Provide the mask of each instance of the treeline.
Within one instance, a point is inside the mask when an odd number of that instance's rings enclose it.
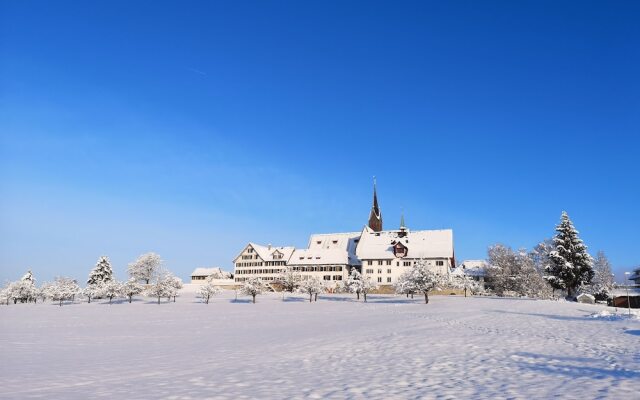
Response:
[[[499,244],[489,247],[485,283],[489,292],[500,296],[511,295],[545,298],[555,297],[559,293],[570,299],[574,299],[578,293],[587,293],[593,295],[596,300],[606,300],[610,295],[614,282],[611,266],[604,252],[599,251],[595,259],[587,252],[587,247],[580,238],[577,231],[567,213],[563,211],[560,222],[555,229],[556,233],[553,238],[543,241],[530,251],[524,249],[514,250],[510,247]]]
[[[164,298],[175,301],[179,291],[183,287],[182,281],[164,268],[162,259],[156,253],[148,253],[140,256],[128,266],[129,279],[125,281],[120,281],[115,278],[108,256],[101,256],[95,266],[90,272],[85,287],[81,288],[76,279],[65,277],[57,277],[51,282],[46,282],[37,287],[33,273],[29,271],[18,281],[8,283],[5,287],[0,290],[0,303],[4,304],[33,302],[49,300],[57,302],[61,307],[65,301],[74,301],[79,298],[85,300],[89,303],[94,299],[108,299],[110,304],[115,298],[127,298],[130,304],[135,296],[142,295],[157,298],[158,303]]]

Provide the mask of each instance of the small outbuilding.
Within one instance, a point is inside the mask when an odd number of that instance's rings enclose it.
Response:
[[[231,273],[224,271],[218,267],[212,268],[197,268],[192,272],[191,277],[191,283],[198,284],[204,284],[207,278],[216,279],[231,279],[234,277]]]
[[[577,296],[577,302],[581,303],[590,304],[595,304],[595,298],[593,295],[585,293],[581,293],[581,294]]]

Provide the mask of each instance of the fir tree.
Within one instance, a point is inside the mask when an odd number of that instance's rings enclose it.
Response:
[[[554,288],[566,290],[569,298],[575,298],[576,288],[590,283],[594,276],[594,272],[592,266],[592,257],[588,254],[586,246],[578,236],[578,232],[575,228],[567,213],[563,211],[560,224],[556,228],[556,234],[553,240],[555,249],[549,255],[550,263],[545,269],[546,274],[545,278]]]
[[[113,272],[109,260],[107,256],[101,256],[98,261],[96,265],[90,273],[87,282],[88,285],[99,285],[113,280]]]

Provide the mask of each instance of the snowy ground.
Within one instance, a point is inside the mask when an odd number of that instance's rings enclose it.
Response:
[[[153,300],[140,299],[133,304],[76,304],[60,307],[49,304],[0,306],[0,399],[54,398],[59,399],[114,398],[125,399],[232,399],[249,398],[268,399],[311,398],[396,399],[437,398],[547,399],[556,397],[583,399],[609,398],[624,399],[637,398],[640,375],[640,320],[589,316],[607,307],[560,302],[488,298],[432,297],[430,305],[391,296],[373,296],[366,305],[344,295],[321,296],[317,303],[310,304],[301,297],[293,297],[284,302],[275,294],[260,296],[254,306],[246,297],[233,302],[233,292],[226,292],[205,306],[188,293],[176,303],[153,304]]]

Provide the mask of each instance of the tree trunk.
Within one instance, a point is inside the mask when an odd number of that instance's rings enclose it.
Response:
[[[109,304],[112,304],[112,296],[109,296]]]
[[[311,293],[309,293],[310,296],[309,299],[310,304],[312,302],[313,294]]]
[[[425,304],[428,304],[429,302],[428,293],[426,292],[424,293],[425,299]]]
[[[17,298],[14,298],[14,305],[17,304]]]
[[[464,297],[467,297],[467,288],[464,288]]]
[[[62,306],[62,299],[60,299],[59,302],[59,306]]]
[[[356,292],[357,296],[357,300],[361,299],[360,298],[360,292],[358,291]]]
[[[209,303],[209,299],[208,295],[205,299],[205,303],[208,304]]]
[[[91,303],[91,298],[92,297],[88,296],[88,303]]]
[[[367,292],[363,293],[363,296],[364,302],[367,302],[367,293],[365,293]]]
[[[147,285],[149,284],[149,279],[147,279],[145,280]]]
[[[157,304],[160,304],[161,297],[159,296],[158,295],[158,300]]]
[[[415,298],[414,297],[414,293],[411,293],[411,299]]]
[[[129,297],[129,303],[133,302],[132,301],[132,295],[127,296]]]
[[[255,305],[255,303],[256,295],[252,295],[252,299],[254,300],[252,300]]]
[[[318,293],[315,293],[314,297],[314,301],[318,302],[317,301],[317,299]]]

